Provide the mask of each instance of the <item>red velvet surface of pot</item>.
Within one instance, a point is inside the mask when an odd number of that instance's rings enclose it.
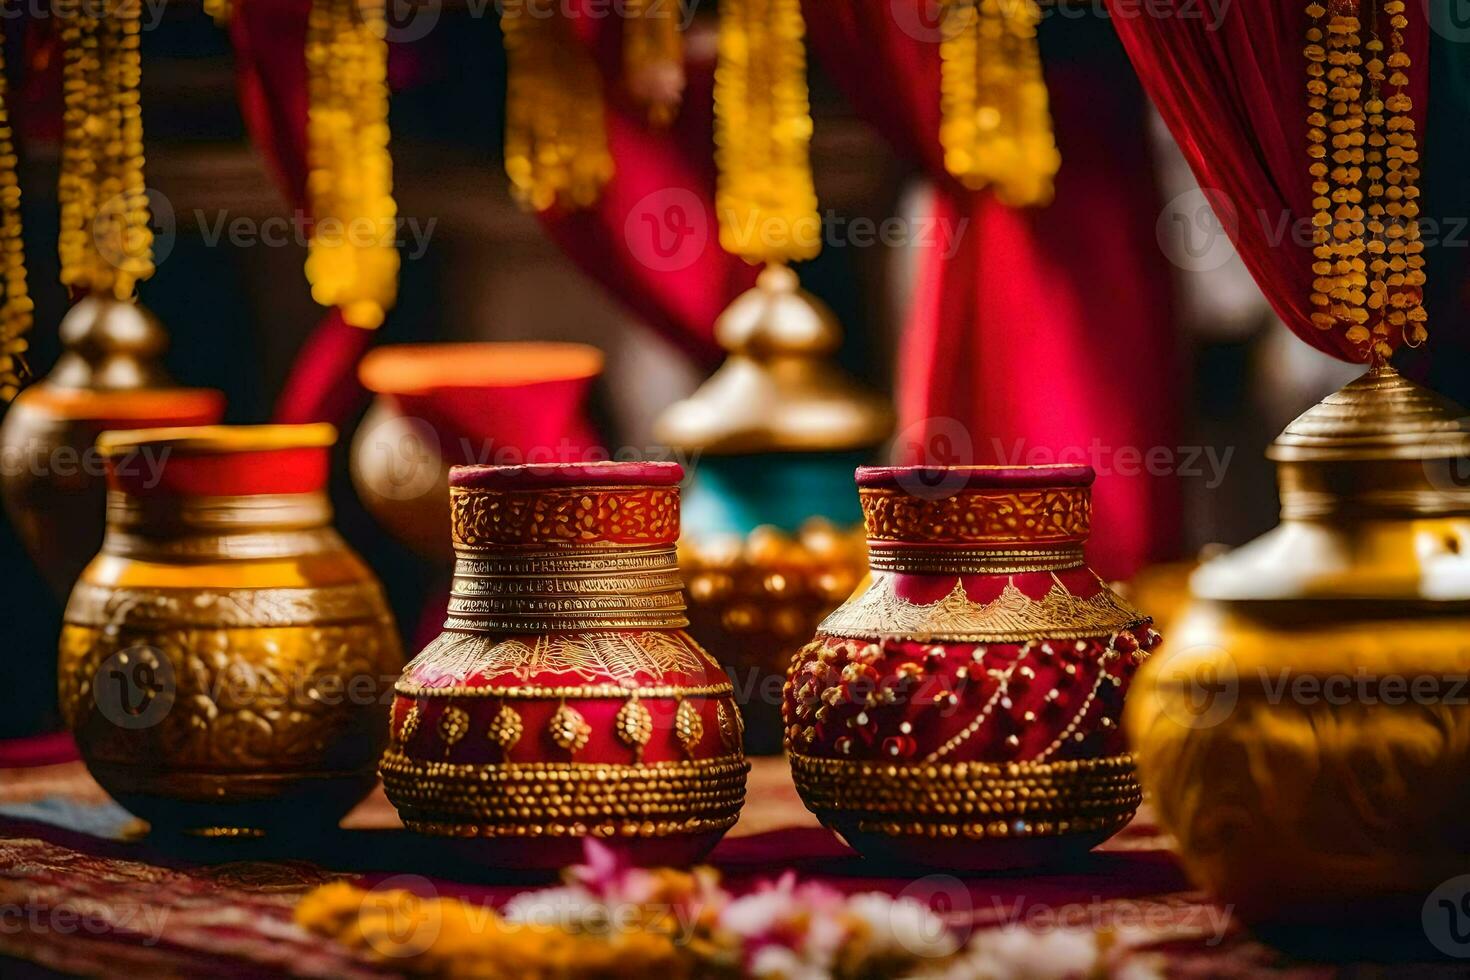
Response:
[[[1142,799],[1118,720],[1134,669],[1160,641],[1149,620],[1111,590],[1086,564],[1081,550],[1091,528],[1090,467],[1046,467],[863,467],[856,471],[872,569],[867,583],[827,619],[790,668],[783,701],[786,744],[798,789],[809,808],[862,854],[905,863],[978,871],[1055,863],[1084,852],[1126,825]]]

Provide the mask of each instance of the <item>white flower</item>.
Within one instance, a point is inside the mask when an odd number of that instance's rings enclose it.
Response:
[[[941,918],[920,902],[907,898],[895,900],[881,893],[864,893],[850,897],[847,902],[847,913],[867,924],[869,935],[868,941],[875,955],[922,959],[943,957],[951,954],[960,946],[957,939]]]

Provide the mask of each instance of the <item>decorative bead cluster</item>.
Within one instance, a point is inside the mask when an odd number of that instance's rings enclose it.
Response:
[[[720,4],[719,53],[714,86],[715,152],[718,175],[716,202],[722,248],[751,262],[786,262],[813,258],[820,250],[820,221],[808,150],[813,129],[808,97],[803,22],[800,0],[722,0]]]
[[[7,401],[14,397],[29,374],[24,355],[28,347],[25,336],[32,326],[33,304],[28,292],[24,256],[20,205],[21,195],[17,173],[18,161],[8,113],[8,93],[5,80],[4,37],[0,32],[0,290],[4,291],[0,304],[0,400]]]
[[[1382,11],[1390,26],[1386,61],[1374,1],[1368,3],[1369,39],[1363,43],[1359,13],[1361,0],[1330,0],[1327,7],[1314,0],[1305,8],[1311,22],[1307,31],[1308,149],[1314,212],[1312,322],[1322,330],[1344,329],[1346,338],[1369,359],[1386,359],[1398,339],[1417,347],[1427,336],[1423,303],[1424,259],[1418,224],[1418,153],[1407,87],[1410,58],[1403,49],[1404,0],[1384,0]],[[1368,82],[1367,99],[1363,98],[1364,71]]]
[[[392,168],[389,150],[386,23],[383,0],[311,0],[306,49],[309,80],[308,141],[309,172],[308,187],[313,224],[305,270],[315,301],[325,306],[338,306],[346,323],[363,328],[377,328],[395,300],[399,258],[395,245],[396,207],[392,194]]]
[[[624,15],[623,68],[626,88],[637,103],[645,107],[651,124],[660,128],[670,124],[678,112],[686,80],[683,63],[683,46],[680,26],[683,4],[677,0],[627,0]]]
[[[117,0],[99,18],[96,6],[77,0],[58,0],[57,13],[64,52],[63,79],[63,142],[58,194],[61,212],[58,245],[62,284],[77,290],[107,293],[124,300],[132,298],[136,283],[154,274],[149,208],[144,178],[143,134],[139,88],[141,79],[140,36],[141,0]]]
[[[1123,630],[1098,640],[1033,640],[1018,644],[927,646],[885,640],[874,642],[816,640],[793,662],[783,705],[788,748],[810,752],[818,743],[829,744],[838,756],[937,762],[978,737],[994,740],[992,761],[1044,762],[1054,758],[1067,746],[1116,727],[1114,695],[1107,710],[1097,710],[1097,703],[1105,688],[1122,688],[1128,673],[1161,641],[1158,632],[1146,626],[1135,631]],[[968,722],[939,745],[921,744],[916,736],[930,711],[946,717],[960,710],[970,711]],[[1054,734],[1047,745],[1022,757],[1023,734],[1038,723]],[[1052,685],[1038,693],[1037,684]]]
[[[1051,202],[1060,159],[1054,136],[1037,38],[1040,10],[1035,0],[943,0],[944,10],[940,89],[941,109],[940,138],[947,170],[970,189],[993,188],[998,199],[1011,206],[1040,206]]]
[[[522,206],[541,212],[556,206],[569,210],[593,205],[615,169],[607,143],[600,72],[590,55],[572,37],[559,9],[541,9],[535,0],[506,0],[501,6],[501,24],[508,61],[504,157],[513,196]]]

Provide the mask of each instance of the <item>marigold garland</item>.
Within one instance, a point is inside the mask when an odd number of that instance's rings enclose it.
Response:
[[[803,19],[799,0],[720,0],[719,49],[714,88],[716,159],[718,169],[717,206],[722,248],[751,262],[780,262],[809,259],[820,251],[820,222],[809,156],[813,128],[808,99]]]
[[[8,92],[5,80],[4,37],[0,32],[0,264],[0,288],[4,291],[0,304],[0,400],[8,401],[13,398],[28,376],[28,367],[24,356],[28,346],[26,336],[32,325],[33,304],[28,292],[24,255],[20,206],[21,196],[17,173],[18,160],[7,109]]]
[[[107,293],[124,300],[132,297],[137,282],[150,278],[154,271],[149,208],[143,173],[144,161],[141,111],[140,0],[119,0],[98,17],[94,5],[77,0],[57,0],[64,54],[63,79],[63,146],[58,192],[61,214],[58,246],[63,284],[78,290]]]
[[[308,187],[313,223],[305,272],[315,300],[322,305],[340,307],[345,322],[363,328],[377,328],[395,299],[399,257],[395,245],[396,207],[392,194],[392,166],[389,151],[386,24],[383,0],[313,0],[309,16],[306,52],[309,80],[308,145],[310,169]]]
[[[680,0],[626,0],[624,19],[623,65],[626,86],[633,99],[646,108],[650,124],[661,127],[670,124],[677,113],[685,84],[681,27],[682,6]]]
[[[1312,323],[1323,330],[1341,329],[1367,360],[1390,357],[1395,336],[1416,347],[1427,338],[1423,303],[1424,265],[1418,222],[1418,156],[1410,98],[1406,92],[1410,60],[1403,48],[1403,28],[1407,26],[1404,0],[1385,0],[1382,11],[1390,27],[1387,61],[1378,31],[1378,13],[1373,2],[1366,4],[1369,38],[1362,41],[1359,0],[1331,0],[1330,9],[1315,1],[1307,4],[1307,137],[1314,212]],[[1363,98],[1364,70],[1367,74],[1368,96]],[[1393,91],[1384,96],[1385,82]]]
[[[540,0],[503,0],[500,20],[509,63],[504,148],[505,165],[514,197],[525,207],[541,212],[555,206],[571,209],[591,206],[613,174],[614,166],[607,142],[600,74],[588,53],[569,36],[560,8]]]
[[[940,137],[946,169],[970,189],[992,188],[1000,201],[1013,206],[1038,206],[1050,203],[1061,158],[1055,142],[1037,38],[1040,10],[1036,0],[943,0],[940,97],[941,109]]]

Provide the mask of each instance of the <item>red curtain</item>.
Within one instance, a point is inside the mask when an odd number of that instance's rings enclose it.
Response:
[[[1114,24],[1143,84],[1154,101],[1249,271],[1282,320],[1306,343],[1346,360],[1359,360],[1340,330],[1322,331],[1310,323],[1312,198],[1306,148],[1306,0],[1243,0],[1221,5],[1200,4],[1194,0],[1157,0],[1145,5],[1109,0]],[[1421,4],[1408,3],[1405,49],[1411,60],[1408,91],[1422,147],[1427,103],[1429,31]]]
[[[307,74],[304,52],[309,4],[303,0],[252,0],[234,5],[229,27],[236,57],[237,89],[245,125],[291,205],[303,214],[307,209]],[[300,349],[275,408],[274,421],[290,423],[329,421],[340,425],[352,416],[367,398],[356,377],[356,365],[371,344],[372,332],[348,325],[336,309],[327,312]]]
[[[897,384],[901,435],[898,451],[936,461],[1011,463],[1086,462],[1096,466],[1096,527],[1090,554],[1103,575],[1126,576],[1148,561],[1173,556],[1180,527],[1176,467],[1187,461],[1178,450],[1176,408],[1181,397],[1169,305],[1170,273],[1153,231],[1158,210],[1146,126],[1146,103],[1102,20],[1057,18],[1043,25],[1045,69],[1062,160],[1054,201],[1048,208],[1017,210],[999,205],[990,194],[966,192],[944,172],[939,137],[939,23],[931,0],[855,0],[837,5],[806,0],[807,27],[816,56],[860,112],[934,180],[933,227],[951,229],[921,249],[913,303],[904,328]]]

